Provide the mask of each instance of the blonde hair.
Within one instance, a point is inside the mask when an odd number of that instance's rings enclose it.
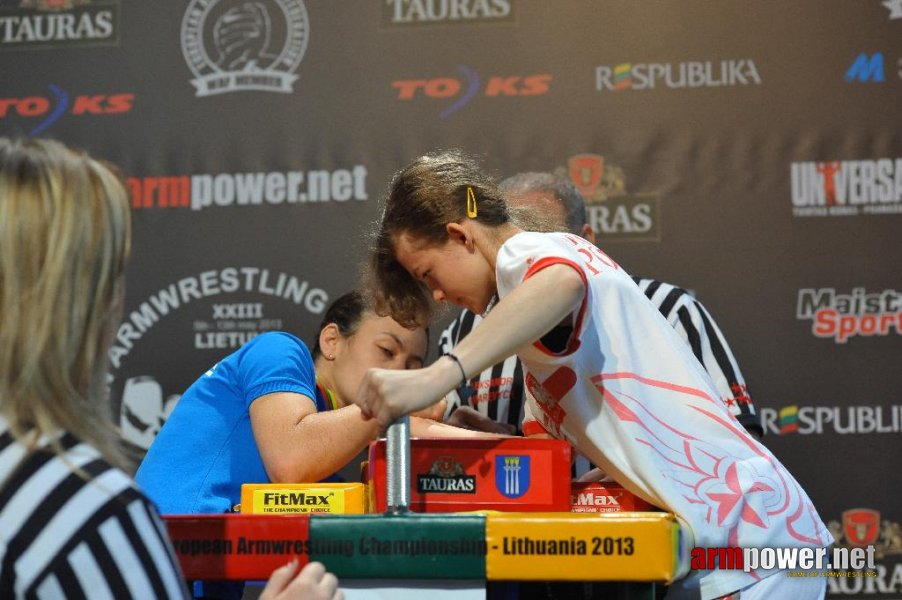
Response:
[[[13,140],[0,137],[0,314],[4,320],[0,329],[0,414],[8,421],[12,435],[34,450],[39,435],[46,436],[57,453],[63,453],[56,436],[63,429],[93,446],[114,464],[123,465],[122,453],[110,417],[106,391],[107,351],[121,313],[123,290],[122,278],[132,239],[128,195],[116,168],[51,140]]]

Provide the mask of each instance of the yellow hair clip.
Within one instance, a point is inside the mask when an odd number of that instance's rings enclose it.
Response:
[[[467,214],[469,218],[477,218],[477,205],[475,195],[473,191],[472,187],[468,186],[467,191]]]

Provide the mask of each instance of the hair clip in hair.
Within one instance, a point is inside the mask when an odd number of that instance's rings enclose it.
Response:
[[[471,186],[467,186],[467,216],[470,218],[477,218],[477,205],[475,195]]]

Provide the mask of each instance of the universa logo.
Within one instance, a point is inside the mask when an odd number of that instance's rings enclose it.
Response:
[[[878,406],[807,406],[789,405],[777,409],[766,407],[760,409],[762,424],[765,432],[782,436],[795,434],[800,435],[816,435],[831,433],[842,435],[857,434],[902,434],[902,405]]]
[[[853,288],[849,294],[838,294],[835,288],[804,288],[799,290],[796,316],[798,320],[812,320],[812,334],[817,337],[832,339],[837,343],[846,343],[848,339],[858,336],[867,337],[886,337],[893,333],[897,335],[902,334],[902,293],[888,288],[880,292],[867,293],[864,287]]]
[[[397,28],[424,25],[434,26],[439,25],[453,25],[477,23],[512,23],[515,19],[514,4],[517,0],[383,0],[382,5],[382,21],[383,27]]]
[[[243,2],[239,0],[191,0],[185,13],[181,30],[182,51],[195,78],[191,80],[199,97],[245,90],[291,93],[297,77],[295,73],[305,53],[309,35],[309,19],[303,0],[257,0],[253,2]]]
[[[150,209],[154,208],[202,210],[236,206],[250,206],[291,204],[300,205],[369,200],[366,188],[367,167],[359,164],[349,168],[300,170],[281,172],[230,173],[133,178],[127,179],[134,209]]]
[[[675,63],[621,63],[614,66],[596,66],[596,91],[614,91],[654,89],[663,86],[672,89],[714,87],[726,87],[746,85],[760,85],[762,81],[754,61],[750,59],[739,60],[703,61],[695,61]]]
[[[135,97],[134,93],[96,94],[82,94],[74,96],[56,85],[49,84],[50,95],[34,95],[16,98],[0,98],[0,120],[15,120],[20,119],[31,127],[27,132],[29,136],[36,136],[45,132],[55,123],[66,115],[79,117],[89,115],[110,115],[126,113],[132,110]],[[13,126],[12,122],[7,127]]]
[[[799,217],[822,216],[856,216],[862,214],[902,214],[902,158],[880,158],[867,160],[843,160],[796,162],[790,164],[792,213]]]
[[[56,46],[90,45],[118,45],[119,0],[23,0],[17,8],[0,8],[0,49],[50,48]]]
[[[659,241],[659,195],[654,193],[627,194],[626,177],[622,168],[607,161],[603,156],[596,154],[576,154],[568,159],[567,165],[553,169],[556,175],[570,179],[585,199],[588,223],[608,241]]]
[[[885,83],[884,64],[883,53],[878,52],[871,55],[864,53],[859,54],[843,76],[846,83],[858,82],[863,83],[872,82]]]
[[[422,97],[452,102],[439,113],[440,119],[446,119],[458,111],[479,95],[489,98],[529,96],[536,96],[548,93],[553,76],[549,74],[517,75],[492,75],[484,82],[474,69],[461,64],[457,69],[461,74],[461,78],[448,76],[426,79],[415,79],[395,80],[391,82],[391,87],[397,90],[397,100],[411,101]]]

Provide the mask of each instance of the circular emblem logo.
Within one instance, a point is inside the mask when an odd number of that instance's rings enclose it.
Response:
[[[230,92],[251,90],[290,93],[297,78],[294,74],[305,53],[309,36],[309,20],[306,8],[301,0],[191,0],[184,16],[181,31],[182,50],[188,65],[195,76],[191,81],[198,97]]]

